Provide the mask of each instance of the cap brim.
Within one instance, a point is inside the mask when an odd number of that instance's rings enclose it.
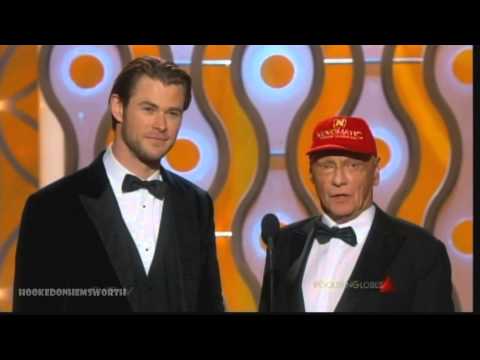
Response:
[[[334,150],[342,150],[351,153],[369,155],[376,155],[371,153],[361,151],[353,150],[350,148],[343,146],[339,145],[329,144],[330,145],[326,145],[318,146],[309,150],[305,155],[309,155],[323,151]]]

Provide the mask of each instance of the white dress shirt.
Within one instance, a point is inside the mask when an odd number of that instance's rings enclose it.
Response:
[[[302,289],[305,307],[305,312],[333,312],[335,309],[347,285],[354,267],[357,261],[373,222],[375,211],[374,205],[371,205],[356,218],[343,224],[338,224],[325,214],[322,215],[322,222],[331,227],[335,226],[342,228],[351,226],[355,233],[357,241],[357,245],[353,247],[342,240],[337,238],[331,238],[329,242],[321,245],[315,238],[309,254],[302,281]]]
[[[127,174],[135,175],[127,169],[116,159],[110,145],[104,155],[103,160],[107,175],[121,212],[122,217],[134,241],[143,264],[146,274],[148,274],[154,255],[158,236],[164,201],[156,198],[146,189],[140,189],[126,193],[122,192],[122,185],[124,178]],[[159,171],[157,171],[147,179],[141,180],[163,180]]]

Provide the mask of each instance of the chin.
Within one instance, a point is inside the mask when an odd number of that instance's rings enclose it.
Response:
[[[151,158],[153,159],[157,158],[159,159],[165,155],[167,154],[171,147],[169,146],[161,145],[163,146],[149,146],[144,149],[146,154]]]
[[[146,150],[145,152],[144,150],[139,158],[144,162],[148,163],[152,163],[160,161],[164,154],[164,152],[154,151],[150,151]]]
[[[340,218],[346,218],[351,217],[355,210],[350,208],[345,208],[335,207],[331,207],[330,210],[331,217]]]

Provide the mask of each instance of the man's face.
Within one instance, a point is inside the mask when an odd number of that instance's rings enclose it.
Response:
[[[111,104],[112,113],[119,122],[116,129],[118,140],[124,142],[133,154],[143,162],[150,163],[159,161],[172,147],[176,140],[181,123],[185,96],[183,86],[174,84],[170,85],[165,85],[159,80],[143,75],[138,81],[126,107],[116,95],[112,95]]]
[[[312,156],[310,167],[313,182],[323,210],[327,214],[338,223],[343,223],[355,218],[373,203],[373,186],[377,185],[379,180],[379,159],[374,157],[356,155],[341,151],[330,151],[321,154]]]

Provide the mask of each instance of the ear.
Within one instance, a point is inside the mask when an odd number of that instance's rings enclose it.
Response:
[[[380,159],[378,156],[375,161],[374,177],[374,181],[373,183],[375,186],[379,184],[380,174]]]
[[[312,169],[312,161],[309,161],[309,178],[312,183],[314,183],[314,181]]]
[[[113,94],[111,97],[110,102],[110,110],[115,119],[120,123],[124,122],[123,121],[123,104],[120,98],[117,94]]]

